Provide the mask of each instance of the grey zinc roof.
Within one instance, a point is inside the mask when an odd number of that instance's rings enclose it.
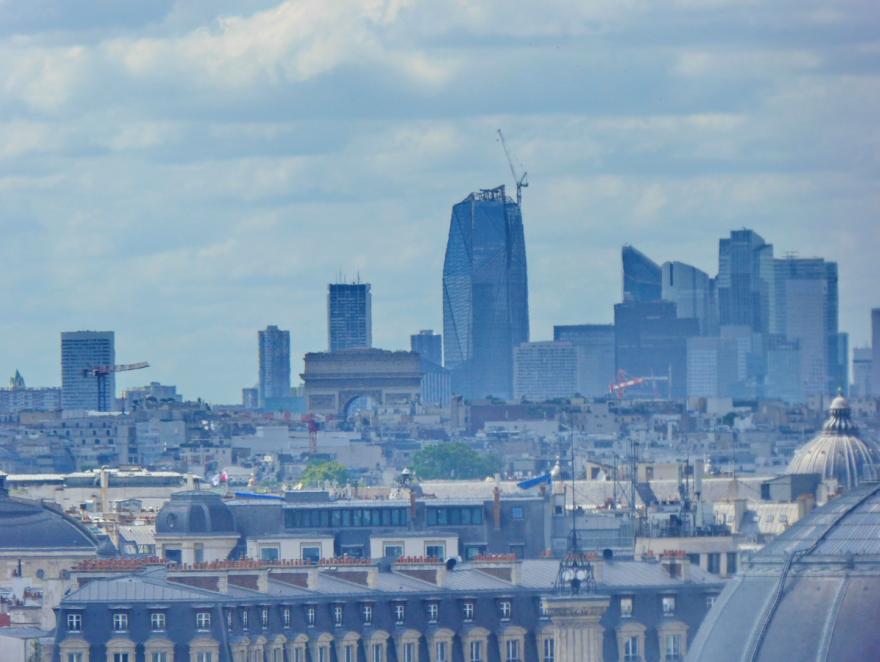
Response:
[[[94,580],[64,598],[66,604],[86,603],[95,601],[110,602],[137,602],[196,601],[216,598],[217,594],[213,592],[170,583],[160,578],[146,575],[127,575],[119,578]]]

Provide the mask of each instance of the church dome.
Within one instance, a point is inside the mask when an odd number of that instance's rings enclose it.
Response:
[[[704,662],[768,662],[780,660],[815,660],[819,662],[841,662],[875,659],[880,648],[880,629],[870,625],[880,612],[880,535],[880,483],[867,483],[815,510],[750,558],[736,576],[730,580],[701,625],[688,652],[688,660]]]
[[[79,522],[53,507],[41,502],[10,497],[5,486],[5,475],[0,473],[0,529],[3,533],[0,537],[0,552],[6,554],[51,551],[98,552],[101,543],[88,529]]]
[[[213,492],[196,490],[172,494],[170,499],[157,515],[156,524],[156,534],[187,535],[236,534],[234,517],[231,510],[219,495]]]
[[[851,489],[866,480],[875,480],[880,478],[880,455],[875,447],[859,438],[858,429],[851,419],[851,411],[847,400],[842,395],[838,395],[831,404],[828,418],[817,436],[798,450],[786,469],[786,474],[797,474],[814,473],[819,474],[825,479],[836,479],[839,485],[847,489]]]

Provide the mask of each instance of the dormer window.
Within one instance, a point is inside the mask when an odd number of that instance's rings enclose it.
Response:
[[[78,613],[67,613],[67,628],[68,632],[75,633],[81,632],[82,626],[82,615]]]
[[[344,610],[342,605],[337,605],[333,607],[333,612],[334,624],[337,626],[341,626],[343,623]]]
[[[469,622],[473,621],[474,617],[475,606],[473,602],[468,601],[463,604],[463,619],[465,622]]]
[[[243,608],[241,611],[241,620],[242,628],[246,630],[248,629],[248,623],[249,617],[247,609]]]
[[[269,610],[267,607],[263,607],[260,614],[261,620],[261,625],[263,628],[267,628],[269,624]]]
[[[285,607],[282,611],[282,615],[283,623],[284,627],[290,627],[291,623],[291,613],[289,607]]]
[[[363,622],[366,626],[372,624],[373,616],[373,609],[371,605],[365,604],[362,608]]]
[[[395,604],[394,607],[394,612],[395,624],[400,625],[404,623],[405,619],[406,610],[405,605],[401,604]]]
[[[196,626],[198,630],[203,631],[209,630],[211,626],[211,611],[198,611],[196,614]]]
[[[112,618],[112,627],[114,632],[124,632],[128,630],[128,614],[125,612],[114,612]]]
[[[502,600],[499,604],[499,609],[501,620],[505,621],[510,619],[512,609],[510,600]]]
[[[166,626],[166,616],[164,612],[152,612],[150,615],[150,623],[151,631],[156,632],[161,632],[165,630]]]
[[[437,623],[439,616],[439,607],[438,603],[434,602],[430,602],[427,606],[427,611],[428,621],[431,623]]]
[[[314,626],[316,622],[316,608],[313,606],[308,606],[306,609],[306,622],[308,626]]]

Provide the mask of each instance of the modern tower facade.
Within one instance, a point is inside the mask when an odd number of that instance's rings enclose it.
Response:
[[[800,348],[802,389],[804,397],[833,393],[848,386],[845,342],[838,330],[838,271],[836,263],[817,258],[805,259],[789,257],[775,260],[775,300],[774,307],[775,317],[774,330],[789,340],[797,340]]]
[[[328,286],[328,339],[329,351],[333,352],[350,349],[368,348],[372,346],[371,290],[370,283],[333,283]]]
[[[259,400],[260,406],[265,407],[268,400],[289,398],[291,386],[290,335],[289,331],[280,329],[274,325],[258,332],[258,342]]]
[[[560,341],[525,342],[514,348],[514,398],[518,400],[525,399],[535,402],[571,397],[577,392],[577,371],[576,348],[571,343]]]
[[[661,268],[662,292],[662,299],[676,304],[676,313],[679,318],[693,318],[698,320],[700,333],[704,335],[713,335],[717,330],[717,317],[714,302],[714,292],[713,281],[704,271],[687,264],[675,261],[664,263]]]
[[[436,333],[432,330],[422,330],[417,334],[410,335],[411,347],[411,351],[418,353],[423,359],[438,365],[442,365],[442,336]]]
[[[62,398],[62,408],[98,411],[112,411],[115,403],[115,374],[111,372],[101,377],[107,386],[103,389],[99,387],[99,377],[87,372],[99,366],[115,365],[115,337],[113,331],[78,331],[76,332],[62,332],[61,338]]]
[[[872,363],[873,365],[872,350],[870,347],[855,347],[853,351],[852,366],[853,378],[852,382],[851,395],[855,397],[862,398],[870,397],[872,392]]]
[[[656,263],[634,247],[625,244],[622,249],[623,287],[623,302],[651,302],[660,300],[662,293],[662,281],[661,268]]]
[[[719,320],[721,325],[746,325],[756,332],[765,333],[771,330],[771,321],[773,314],[774,271],[773,246],[752,230],[744,229],[730,232],[730,237],[721,239],[719,243],[719,270],[717,281]]]
[[[578,325],[554,325],[554,340],[568,342],[575,347],[577,358],[577,393],[587,397],[596,397],[608,394],[610,386],[615,380],[614,345],[615,347],[614,326],[610,324],[582,324]]]
[[[443,272],[443,305],[445,366],[452,372],[452,390],[468,399],[490,396],[510,398],[513,391],[513,348],[529,340],[529,320],[526,254],[522,218],[519,206],[505,195],[505,187],[501,187],[474,193],[453,207]]]

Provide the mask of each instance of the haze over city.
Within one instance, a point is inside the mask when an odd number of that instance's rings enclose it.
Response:
[[[114,329],[119,361],[150,361],[149,379],[176,384],[186,396],[236,403],[242,386],[256,382],[255,331],[272,323],[291,330],[293,372],[299,373],[304,352],[326,350],[326,285],[340,273],[372,283],[374,347],[408,348],[408,335],[422,328],[442,329],[441,274],[451,206],[479,188],[513,184],[495,129],[503,128],[516,161],[530,174],[522,208],[529,267],[531,339],[552,339],[552,324],[611,321],[621,295],[619,246],[630,242],[657,261],[680,260],[716,274],[719,238],[740,227],[752,228],[773,244],[777,255],[820,256],[839,263],[840,325],[853,347],[865,344],[880,268],[876,259],[880,22],[874,3],[775,2],[768,4],[672,2],[543,3],[269,2],[136,2],[44,3],[0,2],[0,256],[7,281],[0,364],[10,374],[18,367],[30,384],[59,385],[59,333],[68,329]],[[134,373],[119,385],[141,384],[147,373]]]

